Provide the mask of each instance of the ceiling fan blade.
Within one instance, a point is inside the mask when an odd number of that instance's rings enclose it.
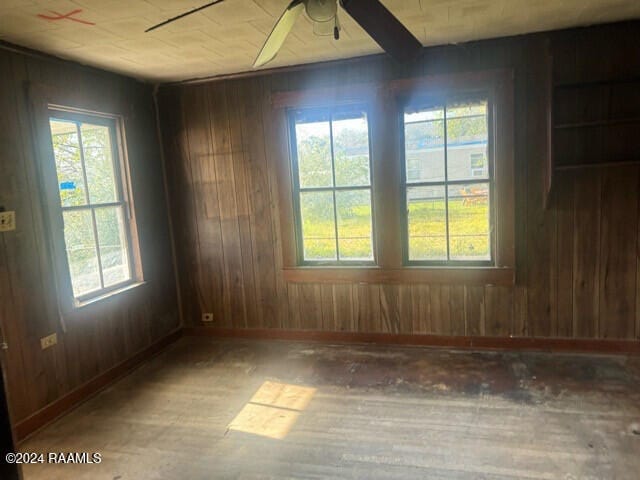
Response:
[[[422,48],[422,44],[379,0],[340,0],[340,4],[349,14],[384,50],[399,61],[404,62],[415,58]]]
[[[156,29],[177,20],[192,14],[209,7],[222,2],[225,0],[215,0],[206,4],[166,20],[145,30],[145,33]]]
[[[305,8],[303,0],[293,0],[281,16],[271,32],[254,63],[253,68],[262,66],[274,59],[294,25],[296,20]]]

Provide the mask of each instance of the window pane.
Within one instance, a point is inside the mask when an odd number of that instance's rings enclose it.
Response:
[[[303,123],[296,119],[296,128],[297,153],[299,176],[299,183],[302,188],[309,187],[325,187],[333,185],[333,178],[331,158],[330,131],[330,125],[327,115],[326,120],[314,121],[303,119]]]
[[[450,256],[452,260],[487,260],[491,259],[490,248],[490,226],[489,183],[462,185],[449,186],[449,230]]]
[[[463,180],[473,178],[488,178],[489,171],[487,157],[488,136],[487,117],[487,106],[486,102],[470,104],[460,104],[447,107],[447,164],[449,180]]]
[[[130,271],[128,259],[127,246],[122,207],[106,207],[96,209],[95,212],[98,235],[100,256],[103,274],[104,286],[107,287],[123,282],[130,279]]]
[[[405,113],[405,141],[406,177],[408,183],[416,182],[439,181],[444,181],[444,140],[445,136],[444,129],[444,112],[442,108],[418,111],[411,113]]]
[[[369,145],[368,124],[365,112],[356,117],[352,113],[348,116],[334,116],[332,125],[333,131],[335,166],[336,186],[358,186],[370,184],[369,161]]]
[[[80,210],[63,212],[64,224],[64,235],[73,291],[75,298],[101,288],[100,282],[98,261],[92,219],[90,210]]]
[[[447,260],[446,229],[445,193],[444,186],[430,186],[426,187],[407,187],[407,204],[409,239],[409,260]]]
[[[338,226],[338,239],[340,260],[359,260],[368,261],[373,260],[372,225],[371,214],[371,198],[370,189],[360,190],[340,191],[336,192],[336,203]]]
[[[111,146],[110,129],[106,126],[83,123],[81,126],[81,133],[88,186],[90,203],[100,203],[113,202],[117,200],[113,156]]]
[[[50,125],[54,155],[55,160],[60,197],[62,206],[77,206],[86,204],[85,185],[80,153],[79,140],[75,122],[54,119],[50,119]]]
[[[300,199],[304,254],[304,259],[312,261],[324,261],[337,259],[335,238],[335,230],[333,192],[301,192]]]

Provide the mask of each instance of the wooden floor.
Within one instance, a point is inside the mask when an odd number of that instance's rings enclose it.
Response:
[[[143,367],[20,445],[23,451],[62,452],[100,452],[103,463],[90,465],[30,465],[25,468],[25,479],[86,479],[97,480],[269,478],[450,479],[639,479],[640,473],[640,357],[598,357],[518,353],[478,353],[408,348],[364,346],[337,346],[276,342],[236,341],[184,338]]]

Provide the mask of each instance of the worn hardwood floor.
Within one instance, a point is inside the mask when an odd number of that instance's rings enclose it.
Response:
[[[376,346],[338,346],[278,342],[228,341],[185,337],[161,355],[22,444],[22,451],[101,452],[104,461],[91,465],[30,465],[25,468],[25,480],[48,479],[244,479],[289,478],[434,479],[637,479],[640,468],[640,358],[519,353],[467,352]]]

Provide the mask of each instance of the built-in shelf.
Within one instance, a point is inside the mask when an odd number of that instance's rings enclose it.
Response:
[[[640,83],[640,77],[634,77],[621,78],[613,79],[601,79],[580,81],[570,82],[556,82],[553,88],[558,89],[587,88],[591,87],[615,85],[634,83]]]
[[[567,180],[584,172],[591,172],[592,176],[605,175],[606,169],[627,167],[631,170],[640,168],[640,64],[636,46],[636,32],[633,28],[619,38],[625,40],[615,44],[609,44],[607,34],[591,38],[584,44],[584,32],[551,38],[548,47],[549,61],[547,79],[542,86],[542,78],[534,78],[539,93],[544,88],[547,113],[547,149],[544,206],[550,208],[557,197],[555,190],[567,188]]]
[[[640,156],[636,143],[629,141],[637,124],[640,128],[640,103],[635,95],[629,96],[629,103],[624,103],[624,99],[634,88],[635,83],[640,90],[640,77],[625,77],[603,80],[593,80],[562,82],[553,82],[553,76],[550,72],[549,87],[550,91],[548,108],[549,152],[545,206],[548,206],[556,175],[560,172],[566,172],[640,165]],[[561,122],[556,121],[558,117],[562,118]],[[632,125],[631,134],[628,125]]]
[[[611,126],[630,124],[636,123],[640,124],[640,117],[635,118],[625,118],[606,120],[602,120],[586,122],[570,123],[560,124],[554,125],[554,129],[560,130],[567,129],[572,129],[589,128]]]
[[[563,171],[567,171],[587,169],[600,168],[607,168],[629,166],[636,165],[640,165],[640,158],[637,159],[623,160],[600,162],[584,163],[577,164],[557,165],[554,167],[554,171],[558,172]]]

